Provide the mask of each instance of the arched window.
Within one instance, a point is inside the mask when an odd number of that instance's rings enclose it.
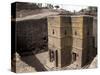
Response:
[[[89,31],[87,31],[87,35],[89,35]]]
[[[54,28],[52,33],[53,35],[54,33]]]
[[[66,36],[66,29],[64,33]]]
[[[75,31],[75,35],[77,35],[77,31]]]

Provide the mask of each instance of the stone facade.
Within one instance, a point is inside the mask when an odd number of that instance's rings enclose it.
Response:
[[[48,17],[48,42],[49,56],[50,60],[49,58],[50,63],[54,64],[53,65],[53,67],[57,67],[59,68],[70,65],[72,63],[76,62],[77,67],[81,67],[83,66],[91,59],[93,51],[93,35],[92,37],[93,33],[93,18],[90,16],[63,16],[59,15],[57,16],[52,16]]]
[[[72,35],[73,40],[73,44],[72,48],[73,46],[72,53],[72,60],[76,62],[77,63],[77,67],[81,67],[85,65],[91,58],[89,58],[93,56],[92,55],[93,51],[92,53],[93,47],[93,18],[89,16],[72,16],[72,27],[73,37]]]
[[[70,37],[66,35],[68,34],[71,34],[71,31],[70,33],[71,29],[70,28],[72,28],[73,27],[70,27],[71,25],[71,17],[61,16],[50,16],[52,17],[48,17],[48,50],[49,48],[50,61],[55,64],[54,67],[62,67],[66,65],[69,65],[71,62],[71,51],[70,51],[72,47],[71,46],[72,44],[71,39],[73,38],[68,38]],[[70,31],[67,32],[67,29],[70,30]],[[67,43],[67,39],[68,41],[70,43]],[[68,25],[69,27],[68,29]],[[67,61],[68,60],[70,61]]]

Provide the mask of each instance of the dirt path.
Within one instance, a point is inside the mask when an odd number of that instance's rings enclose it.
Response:
[[[33,19],[39,19],[44,18],[51,15],[56,15],[60,13],[56,12],[43,12],[45,13],[41,13],[36,15],[31,15],[21,18],[16,18],[16,21],[20,21]]]

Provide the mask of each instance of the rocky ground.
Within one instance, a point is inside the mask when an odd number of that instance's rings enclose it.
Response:
[[[46,52],[48,51],[44,52],[34,55],[30,55],[21,57],[18,55],[17,54],[16,63],[16,72],[20,73],[25,72],[35,72],[46,71],[50,70],[48,71],[61,70],[69,70],[76,69],[78,68],[74,65],[76,64],[74,63],[68,66],[64,67],[61,69],[57,69],[51,68],[51,69],[46,66],[46,63],[48,59],[48,52]],[[97,57],[95,57],[91,64],[87,65],[82,68],[83,70],[83,68],[86,69],[96,68],[97,66]]]

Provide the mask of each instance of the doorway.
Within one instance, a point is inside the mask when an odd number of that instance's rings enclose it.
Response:
[[[56,49],[55,54],[55,55],[56,61],[55,59],[56,65],[57,68],[58,66],[58,51]]]
[[[76,59],[77,54],[73,52],[72,55],[72,63],[77,60]]]

